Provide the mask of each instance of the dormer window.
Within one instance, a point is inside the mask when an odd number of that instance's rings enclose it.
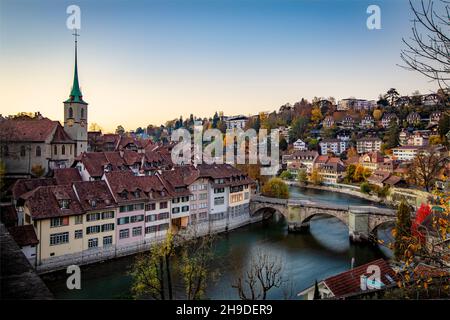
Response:
[[[93,199],[90,201],[91,207],[95,208],[97,205],[97,200]]]
[[[140,192],[141,191],[138,190],[134,191],[134,196],[137,198],[141,197],[140,196]]]
[[[120,194],[120,195],[123,199],[127,199],[127,191],[122,191]]]
[[[65,199],[61,200],[60,201],[60,208],[63,209],[68,209],[69,207],[69,200]]]

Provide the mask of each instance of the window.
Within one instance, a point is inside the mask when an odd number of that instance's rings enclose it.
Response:
[[[214,191],[214,193],[223,193],[224,192],[224,188],[215,188]]]
[[[169,228],[169,224],[167,223],[163,224],[156,226],[158,227],[158,231],[163,231],[168,229]]]
[[[75,217],[75,224],[82,224],[83,222],[83,217],[82,215],[78,215],[76,216]]]
[[[36,157],[41,157],[41,148],[42,147],[38,146],[36,148]]]
[[[55,144],[54,149],[54,155],[57,155],[57,147]]]
[[[190,196],[190,200],[193,201],[197,200],[196,199],[196,195],[194,194],[193,194]]]
[[[189,206],[183,206],[182,208],[182,212],[186,212],[189,211]]]
[[[146,204],[145,210],[148,211],[156,210],[156,204],[154,203],[148,203],[150,204]]]
[[[153,214],[149,215],[148,214],[145,218],[145,222],[152,222],[157,220],[157,215]]]
[[[246,200],[249,199],[249,192],[245,192],[244,195],[244,196]]]
[[[101,230],[102,232],[113,231],[114,229],[114,223],[110,223],[108,224],[104,224],[101,226]]]
[[[69,217],[58,217],[56,218],[52,218],[50,222],[50,226],[53,227],[67,226],[69,223]]]
[[[94,226],[90,226],[86,228],[86,234],[92,234],[99,233],[100,231],[100,226],[98,225]]]
[[[119,235],[119,237],[120,239],[129,238],[129,229],[122,229],[124,230],[120,230]]]
[[[57,245],[67,243],[69,242],[69,232],[62,232],[64,233],[60,233],[52,234],[50,236],[50,245]]]
[[[147,234],[151,233],[155,233],[157,230],[157,226],[150,226],[145,228],[145,233]]]
[[[207,193],[203,193],[199,195],[199,200],[206,200],[208,196],[208,194]]]
[[[173,200],[172,198],[172,203],[179,203],[180,202],[180,198],[174,198]]]
[[[142,227],[134,227],[132,230],[132,236],[134,237],[142,235]]]
[[[140,222],[144,220],[144,215],[134,215],[136,216],[131,216],[130,219],[130,223]]]
[[[73,111],[72,107],[69,107],[68,114],[68,118],[73,118]]]
[[[79,239],[83,237],[83,230],[75,230],[74,235],[75,239]]]
[[[60,200],[60,208],[63,209],[68,209],[69,207],[69,201],[66,199],[62,199],[64,200]]]
[[[86,221],[88,222],[100,220],[100,213],[91,213],[86,215]]]
[[[20,149],[20,156],[23,157],[26,155],[26,150],[25,146],[21,146]]]
[[[182,202],[186,202],[189,201],[189,196],[185,196],[187,197],[182,197]]]
[[[224,204],[224,197],[218,197],[214,198],[214,205],[220,205]]]
[[[174,207],[176,208],[172,208],[172,213],[179,213],[180,212],[180,208],[178,207]]]
[[[112,244],[112,236],[105,236],[107,237],[103,237],[103,245],[104,247],[111,246]]]
[[[166,209],[168,206],[168,202],[160,202],[159,207],[161,209]]]
[[[117,224],[120,225],[128,224],[129,222],[129,217],[121,217],[123,218],[118,218],[117,220]]]
[[[163,212],[165,213],[160,213],[158,216],[158,220],[168,219],[169,217],[169,212]]]
[[[62,145],[62,152],[61,150],[62,155],[65,155],[65,145]]]
[[[88,248],[94,248],[98,247],[98,238],[91,238],[93,239],[89,239],[88,242]]]
[[[114,211],[106,211],[108,212],[103,212],[102,215],[102,219],[110,219],[114,218]]]
[[[197,185],[192,185],[191,187],[191,191],[196,191],[197,189]]]
[[[80,116],[81,114],[81,119],[84,119],[84,110],[82,107],[80,113],[81,113]]]

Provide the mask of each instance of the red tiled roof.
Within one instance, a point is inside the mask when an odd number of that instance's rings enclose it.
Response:
[[[54,169],[54,173],[53,173],[56,184],[61,185],[70,184],[77,181],[82,181],[79,171],[77,168],[56,168],[58,169]]]
[[[39,241],[37,238],[33,225],[24,225],[20,226],[15,226],[8,229],[8,231],[14,239],[17,244],[21,247],[27,246],[30,245],[35,245],[39,243]]]
[[[40,178],[36,179],[20,179],[15,182],[12,188],[12,194],[14,199],[18,201],[19,197],[26,193],[35,189],[40,186],[46,186],[55,185],[56,183],[55,179],[51,178]]]
[[[79,199],[80,204],[84,210],[93,210],[111,208],[115,206],[115,202],[105,181],[80,181],[73,184]],[[93,201],[95,201],[95,206],[93,206]]]
[[[55,131],[55,132],[53,136],[52,143],[74,143],[74,142],[59,123],[58,124]]]
[[[175,194],[174,189],[166,182],[158,176],[135,176],[129,171],[114,171],[106,173],[106,178],[115,199],[119,203],[123,203],[148,200],[160,197],[163,198]],[[140,192],[138,196],[132,194],[136,191]]]
[[[42,118],[38,119],[34,118],[27,119],[7,119],[0,122],[0,138],[4,141],[12,141],[43,142],[51,138],[51,135],[54,131],[57,126],[61,126],[58,121],[53,121],[47,118]]]
[[[366,178],[369,183],[384,183],[386,179],[388,179],[390,175],[390,173],[386,171],[383,171],[377,170],[373,172],[370,177]]]
[[[372,274],[367,272],[368,267],[372,265],[376,265],[380,268],[381,282],[385,285],[390,285],[397,277],[395,272],[384,259],[378,259],[334,276],[328,278],[324,280],[324,282],[328,288],[332,291],[335,297],[337,298],[352,294],[357,293],[361,291],[361,276],[365,275],[369,276]],[[389,277],[388,279],[387,274]]]
[[[69,185],[61,185],[57,186],[51,186],[39,187],[21,196],[25,201],[25,205],[29,208],[32,216],[35,220],[55,217],[75,215],[82,214],[83,212],[82,208],[71,186]],[[69,200],[69,205],[67,209],[61,208],[59,201],[61,200]]]

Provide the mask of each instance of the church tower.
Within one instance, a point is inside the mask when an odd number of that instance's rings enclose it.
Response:
[[[64,129],[76,143],[75,156],[87,151],[88,141],[88,120],[88,104],[83,99],[82,93],[79,86],[77,63],[77,40],[78,34],[76,29],[74,34],[75,42],[75,64],[73,86],[68,100],[64,101]]]

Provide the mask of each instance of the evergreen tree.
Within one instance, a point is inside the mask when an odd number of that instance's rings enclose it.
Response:
[[[319,289],[317,280],[315,280],[315,286],[313,300],[319,300],[321,299],[321,295]]]
[[[407,249],[408,244],[408,240],[411,236],[411,214],[409,205],[403,199],[398,208],[397,212],[397,216],[396,223],[394,231],[394,236],[395,240],[394,245],[394,255],[397,260],[403,260],[405,252]]]
[[[217,128],[217,125],[219,121],[219,117],[217,111],[216,111],[213,117],[212,122],[212,128]]]
[[[388,149],[394,148],[394,147],[398,146],[399,142],[399,133],[400,131],[396,120],[392,120],[390,124],[387,132],[385,137],[386,147]]]

